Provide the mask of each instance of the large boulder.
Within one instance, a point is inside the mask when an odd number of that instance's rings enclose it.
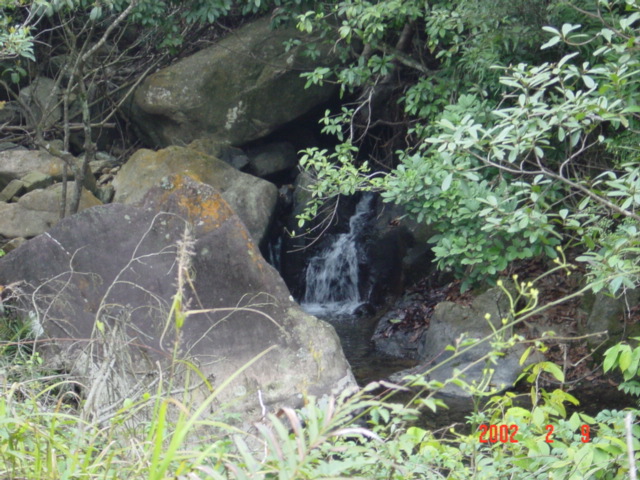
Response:
[[[34,238],[0,259],[0,284],[12,286],[20,306],[30,314],[40,350],[50,366],[77,374],[89,388],[87,402],[94,401],[96,406],[129,396],[131,387],[157,381],[159,368],[165,371],[160,378],[168,379],[173,371],[172,386],[184,386],[196,402],[208,393],[204,378],[215,388],[265,350],[273,349],[241,373],[218,397],[221,402],[235,402],[233,409],[252,412],[246,419],[258,417],[263,407],[271,410],[283,405],[301,405],[303,394],[321,395],[355,383],[332,326],[304,313],[290,298],[289,292],[275,270],[264,261],[241,220],[215,189],[184,176],[174,176],[163,186],[150,191],[142,206],[111,204],[87,210],[65,219],[44,235]],[[181,369],[170,370],[174,353],[194,363],[202,374],[193,385],[186,385]],[[178,299],[186,312],[184,317],[170,314]],[[90,396],[97,382],[106,382],[100,398]],[[181,317],[185,323],[176,327]]]
[[[264,237],[270,223],[277,201],[278,194],[276,186],[269,182],[240,172],[226,163],[202,152],[189,148],[173,146],[157,151],[142,149],[137,151],[121,169],[113,183],[116,192],[114,202],[133,204],[140,202],[148,190],[162,183],[167,176],[178,173],[187,174],[197,180],[212,186],[219,190],[224,198],[243,221],[256,242],[260,243]]]
[[[412,369],[395,374],[392,379],[399,381],[406,373],[425,373],[439,364],[443,364],[428,375],[429,379],[444,382],[454,377],[455,370],[464,371],[468,382],[480,382],[483,377],[483,369],[488,367],[494,370],[489,384],[498,389],[504,389],[512,386],[524,368],[519,362],[521,356],[524,352],[524,348],[520,343],[508,350],[498,359],[496,364],[489,364],[483,359],[492,349],[490,341],[485,340],[470,348],[460,347],[460,352],[456,353],[446,347],[460,345],[463,339],[484,339],[491,338],[495,331],[503,327],[502,318],[508,317],[509,307],[506,296],[497,286],[476,297],[470,306],[462,305],[447,301],[438,303],[433,312],[429,326],[414,347],[420,365]],[[452,384],[448,384],[440,393],[447,399],[471,399],[470,393]]]
[[[17,203],[6,203],[0,202],[0,235],[6,238],[13,238],[20,237],[29,238],[42,234],[60,221],[60,202],[62,195],[62,184],[56,184],[44,189],[36,189],[20,197]],[[95,196],[85,189],[83,189],[80,200],[79,211],[102,204]],[[66,214],[68,214],[75,182],[69,182],[67,186]]]
[[[315,86],[305,89],[305,81],[299,74],[328,62],[327,56],[313,62],[302,54],[305,45],[286,50],[285,41],[294,38],[302,39],[302,34],[294,29],[271,30],[269,18],[263,18],[242,27],[213,46],[186,58],[148,77],[135,92],[130,114],[149,146],[185,145],[197,138],[213,135],[239,145],[264,136],[330,98],[335,89],[330,86]]]

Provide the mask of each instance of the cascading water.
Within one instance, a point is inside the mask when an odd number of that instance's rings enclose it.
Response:
[[[307,312],[318,315],[327,314],[352,314],[362,303],[359,290],[359,239],[368,221],[373,199],[372,195],[364,195],[357,205],[354,215],[349,219],[349,232],[337,235],[334,241],[325,249],[310,260],[306,270],[306,291],[301,305]]]

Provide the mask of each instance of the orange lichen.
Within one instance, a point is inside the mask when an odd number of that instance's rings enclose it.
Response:
[[[220,227],[226,221],[234,215],[233,210],[219,193],[204,185],[200,188],[196,178],[195,180],[190,173],[185,175],[172,175],[168,180],[170,186],[167,192],[163,195],[162,203],[169,203],[171,198],[176,202],[181,214],[190,222],[198,227],[200,231],[208,232]]]

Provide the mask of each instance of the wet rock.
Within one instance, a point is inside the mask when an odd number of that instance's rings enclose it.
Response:
[[[431,273],[436,269],[433,261],[434,257],[429,240],[434,234],[433,230],[426,224],[417,222],[410,217],[404,207],[388,203],[378,202],[375,217],[376,221],[372,229],[372,238],[391,245],[400,265],[401,275],[396,274],[396,282],[400,281],[403,285],[397,286],[389,293],[395,294],[405,286],[410,286]],[[384,298],[389,292],[383,280],[381,285],[373,285],[372,289],[380,299]],[[381,248],[374,245],[371,250],[375,252]],[[382,271],[386,267],[382,265]],[[388,262],[385,258],[381,260]]]
[[[433,307],[428,305],[423,297],[417,293],[410,293],[395,302],[390,311],[383,315],[376,327],[372,340],[377,352],[390,357],[416,360],[420,357],[419,352],[422,348],[422,344],[429,325],[428,319],[433,312]]]
[[[464,370],[467,382],[480,382],[483,377],[483,369],[489,367],[495,370],[488,383],[498,389],[510,388],[517,379],[524,367],[518,364],[525,346],[517,345],[498,358],[496,364],[488,364],[482,359],[491,349],[490,341],[486,341],[477,344],[468,350],[454,355],[453,351],[447,349],[448,346],[460,346],[465,339],[483,339],[493,334],[491,323],[496,330],[502,327],[502,318],[508,315],[508,304],[505,294],[498,288],[493,288],[475,298],[471,306],[466,306],[446,301],[438,304],[431,317],[429,327],[416,345],[416,357],[420,362],[420,366],[400,372],[392,376],[392,380],[399,381],[406,374],[424,373],[429,371],[428,379],[444,382],[454,376],[454,370]],[[470,399],[470,393],[450,383],[441,392],[444,397]],[[436,369],[432,370],[437,364],[444,364]],[[535,359],[530,356],[529,363]]]

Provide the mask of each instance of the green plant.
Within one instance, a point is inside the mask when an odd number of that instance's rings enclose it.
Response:
[[[537,35],[517,14],[502,21],[492,17],[485,2],[420,5],[409,2],[385,2],[362,5],[344,1],[335,11],[355,25],[348,30],[367,45],[348,70],[359,74],[336,76],[343,89],[364,89],[356,106],[329,121],[324,117],[325,131],[345,141],[332,153],[319,150],[306,151],[304,166],[318,178],[311,209],[300,217],[304,222],[315,213],[320,199],[361,190],[378,190],[386,201],[402,204],[410,215],[431,225],[437,233],[430,239],[439,268],[453,271],[469,287],[484,279],[490,281],[512,261],[546,254],[554,259],[556,245],[565,244],[580,248],[595,290],[607,287],[613,294],[639,284],[637,231],[639,196],[637,160],[638,88],[638,50],[636,42],[640,4],[635,0],[592,1],[578,5],[571,1],[554,3],[552,9],[535,17],[540,30]],[[372,117],[379,86],[391,81],[389,76],[374,72],[361,57],[381,50],[408,85],[398,100],[405,113],[406,143],[394,152],[394,163],[372,171],[375,159],[363,160],[356,144],[375,123],[385,124],[386,119]],[[421,11],[425,18],[424,32],[430,49],[439,61],[433,69],[411,63],[404,52],[389,46],[389,39],[403,24],[414,37],[421,38],[415,11]],[[476,81],[466,84],[455,72],[474,64]],[[411,76],[410,69],[425,70],[418,81]],[[533,46],[543,44],[542,35],[552,35],[539,52]],[[496,33],[503,21],[508,26],[507,33]],[[531,13],[526,6],[518,4],[519,14]],[[370,27],[362,30],[364,19],[373,19]],[[459,95],[446,95],[452,84]],[[484,28],[474,22],[492,19]],[[319,71],[309,79],[323,78]],[[363,111],[369,115],[363,125]]]
[[[56,392],[72,390],[73,382],[67,378],[15,378],[13,384],[0,392],[0,475],[9,478],[113,478],[150,479],[173,478],[214,479],[328,479],[332,478],[486,480],[502,477],[521,480],[554,478],[560,480],[594,479],[623,480],[631,467],[624,437],[628,430],[633,449],[640,447],[640,428],[625,426],[625,412],[606,410],[593,417],[578,412],[569,414],[564,404],[578,402],[560,387],[549,392],[539,386],[542,375],[551,375],[561,383],[565,379],[561,368],[548,361],[527,366],[522,379],[531,384],[530,407],[524,407],[513,391],[500,394],[490,386],[491,369],[504,350],[525,339],[511,334],[514,326],[549,307],[538,303],[537,280],[521,281],[515,277],[512,287],[501,281],[509,303],[508,311],[490,337],[462,340],[450,347],[454,358],[484,342],[492,342],[492,351],[477,360],[485,366],[485,378],[476,383],[465,380],[465,368],[444,382],[429,381],[427,377],[441,366],[433,365],[424,374],[407,377],[404,386],[378,381],[358,390],[346,391],[336,398],[307,398],[304,408],[296,410],[288,408],[267,415],[248,430],[224,420],[224,412],[210,410],[213,403],[223,390],[249,363],[209,393],[202,403],[193,406],[175,384],[158,383],[156,388],[119,399],[117,409],[97,423],[82,419],[77,403]],[[419,423],[425,408],[437,412],[447,407],[437,394],[447,384],[454,384],[482,400],[464,424],[439,432]],[[167,331],[179,334],[181,325],[194,312],[186,308],[179,293],[174,297],[172,314],[167,318]],[[635,374],[637,361],[629,348],[619,346],[607,354],[607,368],[617,362]],[[182,269],[178,288],[188,288],[188,237],[184,238],[180,262]],[[570,269],[560,254],[555,268],[546,274]],[[109,332],[106,324],[94,333],[103,336]],[[543,348],[541,341],[531,341],[531,348]],[[507,435],[494,435],[490,426]]]

